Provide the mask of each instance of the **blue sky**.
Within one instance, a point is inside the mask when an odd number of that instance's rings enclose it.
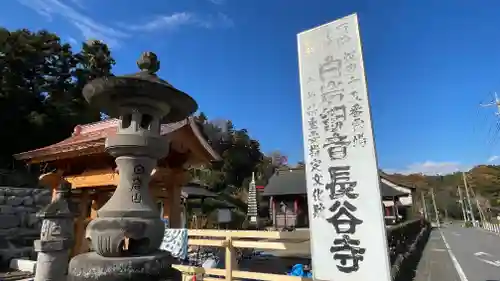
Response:
[[[479,108],[479,103],[491,101],[493,92],[500,90],[500,1],[442,0],[395,1],[269,0],[193,0],[143,1],[126,0],[114,1],[80,0],[19,0],[2,3],[0,25],[9,28],[49,29],[77,47],[86,38],[99,39],[109,44],[117,61],[116,74],[136,72],[135,61],[141,52],[147,50],[157,52],[162,63],[161,76],[196,99],[201,109],[212,119],[220,118],[231,119],[238,128],[247,128],[252,136],[260,141],[265,152],[280,150],[293,162],[303,159],[296,33],[356,12],[359,18],[379,162],[381,167],[390,171],[436,173],[465,169],[477,163],[494,163],[499,160],[500,146],[497,142],[495,108]]]

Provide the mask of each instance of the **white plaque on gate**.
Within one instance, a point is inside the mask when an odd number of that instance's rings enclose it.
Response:
[[[232,214],[230,210],[228,209],[218,209],[218,214],[217,212],[218,219],[218,223],[228,223],[232,221]]]
[[[354,281],[368,280],[387,281],[391,280],[385,227],[379,185],[379,180],[369,103],[366,85],[357,15],[355,14],[298,34],[299,63],[307,184],[307,189],[310,223],[313,280],[331,280]]]

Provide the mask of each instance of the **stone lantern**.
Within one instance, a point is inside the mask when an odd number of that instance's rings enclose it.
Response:
[[[56,195],[53,201],[39,212],[36,216],[42,219],[42,227],[39,241],[35,239],[34,246],[35,251],[38,252],[35,277],[34,281],[59,280],[64,280],[67,270],[67,265],[71,248],[74,242],[73,231],[73,216],[69,209],[68,202],[71,186],[68,182],[63,181],[56,190]]]
[[[170,145],[161,135],[161,124],[180,121],[197,111],[197,104],[190,96],[178,90],[155,74],[159,69],[160,65],[156,55],[146,51],[137,62],[141,71],[136,74],[118,77],[106,77],[93,80],[83,88],[83,94],[88,102],[110,116],[120,118],[116,136],[107,137],[105,147],[108,153],[115,157],[119,175],[119,183],[113,195],[97,213],[98,217],[88,224],[86,237],[90,237],[91,248],[96,251],[77,255],[69,263],[68,280],[78,281],[89,280],[173,280],[171,265],[173,260],[169,252],[158,250],[163,238],[165,224],[159,216],[156,204],[152,200],[148,187],[152,172],[159,159],[167,156]]]

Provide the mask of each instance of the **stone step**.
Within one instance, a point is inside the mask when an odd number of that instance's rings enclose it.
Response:
[[[20,258],[22,259],[12,259],[10,262],[9,267],[12,269],[20,271],[27,272],[35,273],[36,267],[36,261],[28,260],[30,259],[26,259]]]

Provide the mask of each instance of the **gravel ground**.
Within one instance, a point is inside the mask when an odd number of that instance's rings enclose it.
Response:
[[[310,264],[310,245],[309,240],[305,241],[296,241],[298,245],[296,246],[294,250],[271,250],[263,252],[263,256],[255,256],[250,259],[241,261],[239,265],[240,270],[266,273],[285,274],[290,270],[292,266],[299,263],[302,264]]]
[[[0,272],[0,280],[5,281],[12,281],[24,279],[29,278],[33,278],[34,276],[35,275],[30,272],[12,271],[8,272]]]

